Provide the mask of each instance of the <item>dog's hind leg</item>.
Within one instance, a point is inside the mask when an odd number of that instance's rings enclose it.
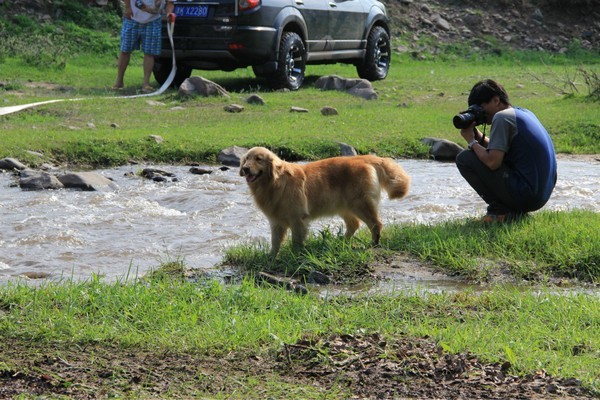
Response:
[[[372,235],[372,243],[377,246],[379,243],[383,226],[382,222],[380,220],[376,205],[366,203],[358,209],[353,210],[356,214],[367,226],[370,230]]]
[[[358,229],[360,226],[360,219],[353,214],[349,213],[344,213],[340,215],[343,219],[345,223],[346,227],[345,237],[347,238],[351,238]]]
[[[271,226],[271,256],[274,257],[278,254],[281,244],[285,239],[287,235],[287,227],[282,226],[277,224],[271,223],[270,228]]]
[[[378,220],[370,224],[368,224],[372,234],[372,243],[375,245],[379,245],[380,240],[381,236],[381,232],[383,227],[383,224]]]

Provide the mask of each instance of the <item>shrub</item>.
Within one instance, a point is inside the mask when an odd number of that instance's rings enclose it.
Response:
[[[582,77],[588,89],[588,93],[589,97],[596,101],[600,101],[600,74],[590,70],[581,67],[577,69],[579,73]]]
[[[100,9],[91,6],[85,2],[78,0],[60,0],[53,2],[53,10],[55,15],[60,15],[60,20],[66,22],[74,23],[85,29],[94,30],[113,31],[119,28],[120,19],[111,4]]]

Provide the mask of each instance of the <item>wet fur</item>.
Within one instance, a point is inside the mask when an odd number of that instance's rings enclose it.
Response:
[[[410,177],[394,160],[370,155],[346,157],[335,157],[305,164],[296,164],[283,161],[268,149],[261,147],[253,147],[241,158],[240,175],[245,177],[257,205],[268,218],[271,229],[271,255],[275,257],[290,228],[292,232],[292,241],[294,248],[301,247],[307,235],[310,220],[323,216],[340,215],[346,223],[346,237],[352,237],[362,221],[371,229],[373,244],[379,244],[382,227],[378,209],[382,188],[386,191],[390,199],[398,199],[404,197],[409,191]]]

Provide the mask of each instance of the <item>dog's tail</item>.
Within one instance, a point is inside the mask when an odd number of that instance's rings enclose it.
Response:
[[[380,158],[376,161],[371,163],[376,169],[380,184],[387,193],[390,199],[400,199],[407,195],[409,191],[411,178],[399,164],[390,158]]]

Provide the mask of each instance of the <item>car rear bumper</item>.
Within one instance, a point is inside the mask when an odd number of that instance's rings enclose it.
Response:
[[[183,63],[193,68],[204,69],[218,69],[231,70],[236,68],[267,63],[271,60],[278,33],[276,29],[271,27],[227,26],[213,27],[213,31],[200,36],[179,36],[175,34],[174,41],[175,55],[178,62]],[[161,58],[172,58],[172,52],[169,40],[164,31],[163,38]],[[266,42],[274,45],[265,46]]]

